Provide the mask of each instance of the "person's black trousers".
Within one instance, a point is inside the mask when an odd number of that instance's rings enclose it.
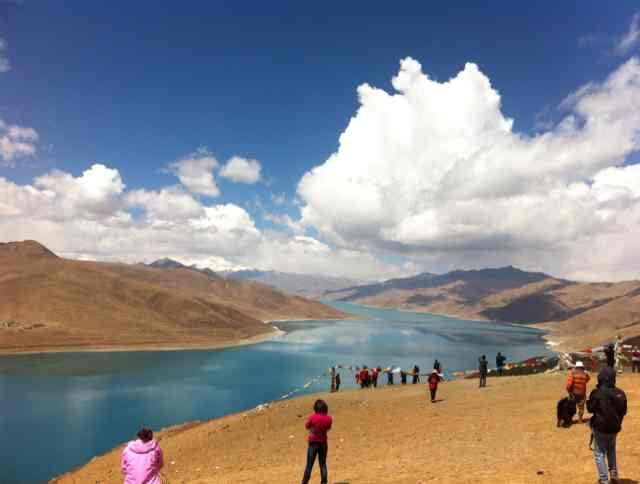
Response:
[[[633,361],[632,364],[632,372],[640,372],[640,361]]]
[[[486,385],[486,378],[487,378],[486,374],[480,374],[480,387],[485,387]]]
[[[437,389],[430,389],[431,399],[432,402],[434,402],[436,398],[436,395]]]
[[[321,477],[321,484],[328,484],[328,474],[326,462],[328,450],[328,443],[310,442],[308,448],[307,461],[302,482],[302,484],[308,484],[310,479],[312,470],[317,456],[318,457]]]

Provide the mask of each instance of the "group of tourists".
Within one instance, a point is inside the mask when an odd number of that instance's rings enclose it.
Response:
[[[306,418],[305,427],[309,432],[307,439],[308,444],[306,462],[302,480],[302,484],[309,484],[314,464],[318,460],[322,484],[328,484],[328,472],[327,465],[328,443],[327,434],[332,426],[333,421],[328,412],[328,406],[325,400],[319,399],[314,402],[313,413]],[[383,372],[387,374],[388,384],[393,386],[393,377],[394,373],[400,373],[402,384],[406,384],[406,375],[412,375],[414,385],[420,382],[420,369],[416,364],[411,372],[405,372],[398,368],[388,368],[383,370],[380,366],[369,369],[366,365],[361,368],[355,367],[355,375],[356,383],[362,388],[376,388],[379,375]],[[436,358],[432,370],[428,375],[427,381],[431,403],[435,403],[438,385],[444,377],[440,373],[442,368],[441,364]],[[331,381],[331,392],[339,391],[341,377],[336,367],[332,367],[330,371]]]
[[[599,372],[596,386],[587,396],[590,377],[582,361],[577,361],[567,376],[566,385],[567,397],[558,403],[558,427],[564,422],[565,426],[569,425],[577,409],[579,422],[583,424],[585,405],[588,412],[592,414],[589,424],[592,432],[590,446],[593,451],[598,475],[599,483],[617,482],[619,476],[616,455],[616,443],[617,435],[621,430],[623,420],[627,412],[627,400],[624,391],[616,386],[616,366],[620,364],[620,359],[616,357],[615,344],[605,347],[606,364]],[[563,407],[562,403],[568,401],[570,409],[568,414],[561,415]],[[636,353],[638,348],[633,348]]]
[[[486,387],[486,382],[489,371],[489,364],[486,355],[482,355],[478,360],[478,364],[479,386],[481,388]],[[505,364],[507,360],[506,356],[502,355],[499,351],[496,356],[496,372],[498,376],[503,376]]]
[[[383,369],[381,366],[371,367],[365,365],[361,367],[348,367],[353,371],[356,385],[363,389],[368,388],[377,388],[379,379],[382,374],[386,375],[386,379],[387,385],[395,385],[395,375],[399,376],[401,384],[406,385],[410,376],[413,384],[421,383],[420,376],[427,376],[429,379],[433,373],[437,373],[442,380],[442,366],[438,359],[435,359],[432,373],[420,374],[420,367],[416,364],[411,371],[406,371],[398,367],[388,367]],[[339,371],[340,366],[334,366],[330,368],[329,373],[331,382],[330,391],[335,392],[339,391],[342,381]]]
[[[592,414],[589,423],[592,433],[590,446],[593,451],[599,483],[617,482],[618,476],[616,453],[616,439],[627,411],[627,400],[624,391],[616,386],[616,368],[621,362],[615,343],[604,348],[606,364],[599,372],[596,386],[588,395],[588,386],[591,378],[582,361],[577,361],[567,376],[565,388],[568,395],[558,403],[558,425],[570,425],[577,410],[579,423],[583,423],[585,409]],[[145,483],[160,484],[160,472],[163,466],[163,454],[150,429],[142,428],[137,435],[137,439],[128,443],[122,453],[121,466],[127,484]],[[304,423],[309,433],[307,438],[308,444],[306,464],[301,484],[309,483],[314,464],[318,459],[322,483],[328,483],[327,457],[328,450],[327,435],[333,424],[326,401],[319,399],[314,402],[313,411]],[[393,385],[393,374],[400,374],[402,383],[406,384],[407,375],[412,376],[414,385],[420,382],[420,369],[416,364],[412,371],[406,372],[398,368],[367,367],[355,368],[356,383],[362,388],[376,388],[381,373],[386,373],[388,385]],[[438,385],[442,379],[440,362],[436,359],[427,379],[430,401],[435,403]],[[485,387],[488,371],[488,361],[485,354],[479,360],[480,388]],[[331,392],[340,391],[341,377],[336,367],[331,367]],[[633,372],[640,372],[640,350],[634,345],[632,353]],[[496,359],[496,374],[502,376],[507,357],[498,352]],[[563,401],[571,408],[568,415],[564,415]]]

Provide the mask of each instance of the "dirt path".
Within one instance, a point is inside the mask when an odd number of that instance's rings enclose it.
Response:
[[[355,484],[386,483],[594,483],[596,478],[587,425],[576,424],[567,430],[555,427],[555,403],[563,393],[564,375],[491,378],[487,388],[479,390],[475,381],[457,381],[440,384],[438,404],[427,402],[425,385],[385,387],[374,391],[360,390],[321,395],[328,401],[335,427],[330,434],[329,471],[330,482]],[[165,455],[164,483],[296,483],[300,481],[306,453],[304,420],[317,396],[309,396],[276,404],[264,412],[252,411],[200,424],[173,428],[162,433],[160,439]],[[618,459],[623,484],[632,484],[640,480],[640,374],[620,377],[619,384],[628,394],[629,412],[618,440]],[[71,474],[61,477],[59,483],[122,483],[119,468],[120,447]],[[316,468],[311,482],[320,482]]]

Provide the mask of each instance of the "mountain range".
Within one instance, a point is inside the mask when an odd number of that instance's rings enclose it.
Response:
[[[273,333],[276,329],[263,321],[277,319],[342,318],[347,315],[318,302],[284,294],[260,283],[227,279],[206,272],[175,266],[155,267],[63,259],[36,241],[0,243],[0,351],[34,351],[77,348],[112,348],[205,347],[230,344],[253,338],[261,338]]]
[[[258,282],[274,288],[285,293],[310,298],[320,298],[325,292],[363,283],[354,279],[327,276],[280,272],[279,271],[245,270],[215,272],[209,268],[199,268],[195,266],[188,266],[170,258],[163,258],[146,265],[157,268],[184,268],[198,271],[212,278],[219,277],[233,280]]]
[[[510,266],[501,268],[463,271],[459,270],[440,275],[425,273],[412,277],[389,280],[381,283],[350,287],[326,292],[324,298],[382,307],[390,307],[413,311],[444,314],[463,318],[535,325],[550,331],[550,338],[568,347],[577,348],[601,343],[610,339],[617,333],[630,337],[640,334],[640,281],[633,281],[614,283],[592,283],[569,281],[538,272],[526,272]]]

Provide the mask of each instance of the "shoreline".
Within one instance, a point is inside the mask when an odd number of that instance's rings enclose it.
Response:
[[[0,349],[0,356],[8,356],[63,353],[107,353],[128,352],[199,351],[222,349],[245,346],[256,344],[271,340],[286,333],[274,327],[274,331],[241,339],[226,342],[210,343],[179,343],[173,344],[167,343],[131,345],[124,344],[112,345],[102,345],[93,347],[84,345],[82,346],[67,346],[17,349]]]

